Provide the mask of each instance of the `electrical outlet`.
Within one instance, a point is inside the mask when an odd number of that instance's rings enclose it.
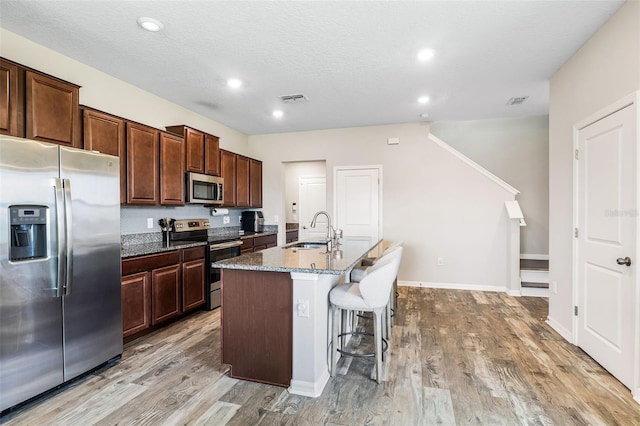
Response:
[[[298,317],[309,317],[310,315],[310,304],[309,300],[302,299],[298,299],[297,308],[297,313]]]
[[[443,266],[444,264],[444,258],[442,257],[438,257],[437,260],[437,265],[439,266]]]
[[[279,220],[279,216],[277,215],[274,216],[274,221],[277,223]]]
[[[148,229],[152,229],[154,226],[154,222],[153,218],[147,218],[147,227]]]
[[[223,216],[223,224],[229,224],[230,222],[230,217],[228,216]]]
[[[557,281],[553,281],[551,284],[551,289],[553,293],[553,294],[557,294]]]

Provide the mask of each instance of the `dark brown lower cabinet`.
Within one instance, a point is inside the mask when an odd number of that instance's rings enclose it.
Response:
[[[205,247],[195,247],[183,250],[182,277],[182,310],[185,312],[204,305],[205,301],[205,286],[204,288],[206,270],[205,255]]]
[[[298,240],[298,235],[299,231],[297,230],[287,230],[286,233],[286,243],[289,243],[294,242]]]
[[[151,324],[150,293],[150,284],[151,276],[149,272],[142,272],[135,274],[126,276],[122,278],[122,286],[121,290],[122,306],[123,338],[148,328]]]
[[[231,364],[231,377],[289,387],[292,375],[292,328],[293,314],[292,281],[289,273],[222,269],[222,303],[221,316],[222,338],[222,363]]]
[[[122,260],[122,288],[123,337],[143,334],[143,330],[152,331],[158,325],[178,317],[188,311],[201,307],[205,304],[205,245],[186,249],[129,258]]]
[[[155,269],[151,273],[152,278],[151,283],[152,315],[152,325],[165,321],[181,313],[180,298],[180,264],[159,269]]]

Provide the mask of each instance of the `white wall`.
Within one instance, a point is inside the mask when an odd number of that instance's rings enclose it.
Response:
[[[284,208],[285,166],[282,162],[326,160],[327,170],[328,211],[333,213],[333,167],[338,166],[363,165],[383,165],[383,235],[386,240],[404,240],[406,249],[399,275],[399,280],[408,281],[482,285],[496,287],[506,287],[506,249],[507,233],[504,200],[514,199],[513,195],[462,162],[429,139],[429,126],[421,123],[405,124],[253,136],[249,137],[250,155],[263,160],[264,211],[266,223],[274,223],[275,216],[285,218]],[[400,145],[391,146],[386,144],[388,137],[400,138]],[[445,266],[436,266],[437,257],[445,258]]]
[[[431,124],[431,132],[468,157],[519,190],[517,199],[525,216],[527,226],[521,229],[521,254],[548,254],[549,180],[549,137],[548,116],[530,117],[450,122],[435,122]]]
[[[557,282],[558,294],[550,294],[549,305],[549,319],[551,324],[567,338],[572,335],[573,299],[572,247],[573,243],[573,126],[578,122],[617,100],[640,89],[640,1],[628,1],[553,75],[550,81],[549,149],[550,219],[549,228],[550,282]]]
[[[312,161],[310,162],[294,162],[285,164],[285,176],[284,180],[285,190],[285,219],[287,223],[299,223],[299,188],[300,190],[299,181],[300,177],[325,177],[327,170],[325,161]],[[292,204],[296,202],[296,212],[293,213]]]

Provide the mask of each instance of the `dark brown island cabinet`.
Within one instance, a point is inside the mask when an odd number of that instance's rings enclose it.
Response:
[[[28,68],[4,59],[0,59],[0,76],[2,87],[0,91],[0,133],[67,146],[81,148],[79,106],[79,86]]]
[[[293,300],[292,280],[289,273],[222,269],[222,305],[221,316],[222,342],[222,362],[231,365],[230,373],[231,377],[282,386],[289,386],[292,378]]]

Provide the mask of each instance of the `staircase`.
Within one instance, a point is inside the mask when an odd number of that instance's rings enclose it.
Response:
[[[527,296],[548,297],[549,289],[549,260],[543,260],[521,259],[520,264],[521,292],[522,296]]]

